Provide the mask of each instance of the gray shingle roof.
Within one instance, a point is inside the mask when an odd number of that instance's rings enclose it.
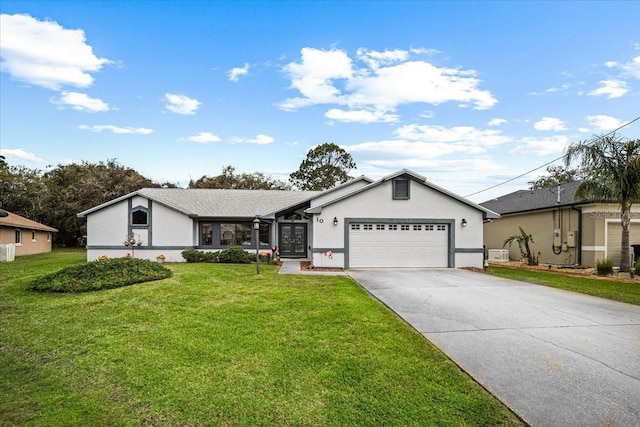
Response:
[[[579,181],[569,183],[560,185],[560,198],[558,202],[558,188],[557,186],[532,190],[521,190],[490,200],[480,203],[480,205],[500,214],[505,214],[523,212],[547,209],[563,206],[572,205],[578,203],[574,198],[577,188],[580,183]]]
[[[205,189],[157,188],[145,188],[77,214],[82,217],[90,213],[135,195],[143,196],[190,216],[205,217],[253,218],[257,215],[263,216],[286,207],[305,201],[320,193],[316,191],[251,190]]]

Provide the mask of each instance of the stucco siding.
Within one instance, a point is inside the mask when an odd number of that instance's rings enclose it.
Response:
[[[389,181],[330,205],[323,207],[321,213],[312,215],[314,248],[325,248],[346,252],[345,237],[348,233],[347,220],[367,218],[373,222],[378,219],[447,220],[451,222],[453,228],[452,233],[454,237],[451,250],[458,249],[477,250],[482,248],[482,212],[448,196],[415,182],[411,182],[410,200],[392,200],[392,183]],[[456,267],[469,266],[468,261],[474,266],[482,266],[482,253],[474,255],[466,254],[455,258],[464,264],[460,265],[454,262]],[[329,260],[321,254],[314,254],[314,264],[321,261],[326,264]],[[332,265],[340,262],[349,254],[333,255]],[[460,224],[463,218],[467,221],[466,228]],[[334,217],[339,222],[334,226]]]
[[[183,246],[188,247],[196,245],[194,239],[193,224],[193,220],[185,215],[157,203],[153,203],[152,228],[152,242],[153,246]]]
[[[124,249],[123,241],[128,237],[128,205],[126,201],[112,205],[98,211],[94,212],[87,216],[87,246],[122,245]]]
[[[520,233],[519,227],[523,228],[525,232],[532,235],[533,242],[529,245],[534,256],[538,256],[541,263],[562,264],[568,265],[577,263],[580,243],[579,234],[579,212],[571,209],[559,209],[561,210],[546,211],[522,214],[508,215],[484,225],[484,242],[487,250],[492,249],[503,249],[503,244],[507,238]],[[509,250],[510,260],[519,260],[521,256],[517,242],[514,242]],[[574,240],[572,244],[569,236],[569,232],[574,232]],[[554,245],[556,250],[554,254]]]
[[[48,236],[53,236],[48,232],[40,230],[35,230],[18,227],[0,227],[0,243],[5,244],[15,244],[15,256],[20,256],[51,252],[52,248],[52,243]],[[22,243],[18,244],[15,243],[16,229],[21,229]],[[33,239],[32,233],[35,233],[35,239]]]
[[[336,189],[326,194],[322,194],[314,198],[310,203],[311,208],[321,205],[326,202],[335,199],[355,190],[363,187],[370,184],[368,182],[361,180],[348,184]]]

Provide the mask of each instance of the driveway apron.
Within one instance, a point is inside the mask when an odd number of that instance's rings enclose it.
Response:
[[[410,324],[445,353],[462,368],[532,426],[640,426],[640,306],[633,305],[527,283],[509,280],[463,270],[450,269],[396,270],[350,270],[350,275],[368,291]]]

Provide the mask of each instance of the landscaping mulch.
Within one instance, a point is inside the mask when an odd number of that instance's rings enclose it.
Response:
[[[636,283],[640,284],[640,280],[636,275],[635,279],[630,279],[630,275],[628,271],[623,273],[617,272],[609,276],[599,276],[595,268],[580,266],[565,266],[542,263],[533,266],[528,264],[516,261],[504,262],[494,262],[490,261],[489,265],[525,270],[539,271],[543,271],[578,277],[585,277],[602,280],[630,283]]]

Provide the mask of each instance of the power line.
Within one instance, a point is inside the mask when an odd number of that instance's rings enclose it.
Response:
[[[537,167],[528,171],[517,176],[484,189],[470,194],[464,197],[470,197],[492,189],[508,183],[523,177],[531,173],[544,167],[554,163],[559,160],[563,159],[567,155],[563,153],[563,155]],[[631,124],[639,120],[640,120],[640,115],[634,119],[624,124],[617,128],[602,136],[602,138],[606,137]]]

